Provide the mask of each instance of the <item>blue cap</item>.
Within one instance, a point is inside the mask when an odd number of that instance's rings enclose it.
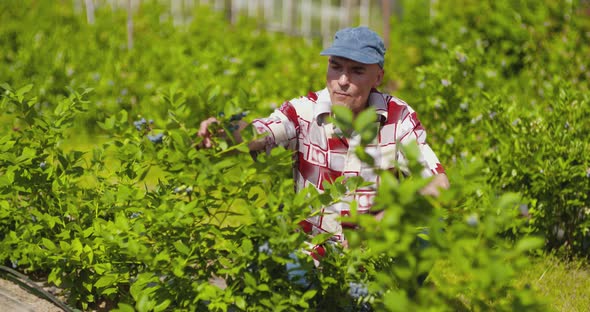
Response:
[[[362,26],[361,27],[351,28],[345,28],[336,32],[332,46],[322,51],[319,55],[330,56],[337,56],[349,59],[365,64],[378,64],[382,68],[384,64],[384,57],[386,49],[382,40],[375,32],[366,27]]]

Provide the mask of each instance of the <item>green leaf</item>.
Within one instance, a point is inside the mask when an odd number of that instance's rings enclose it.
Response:
[[[256,280],[250,273],[246,272],[244,274],[244,281],[246,285],[255,288],[257,284]]]
[[[522,252],[531,250],[539,248],[543,246],[544,242],[544,240],[538,237],[527,237],[520,239],[516,245],[515,249],[519,252]]]
[[[96,281],[94,285],[95,287],[100,288],[111,286],[118,280],[118,276],[113,274],[109,274],[103,276]]]
[[[270,289],[268,285],[269,284],[259,284],[257,287],[258,290],[261,291],[268,291],[266,292],[270,291]]]
[[[29,92],[33,88],[33,84],[29,84],[20,88],[16,91],[16,95],[19,97],[21,97],[25,94]]]
[[[409,304],[407,296],[403,290],[395,290],[385,294],[383,301],[385,305],[387,311],[409,311]]]
[[[181,254],[188,256],[191,254],[191,251],[189,247],[184,244],[181,240],[178,240],[174,242],[173,245]]]
[[[319,245],[324,243],[334,235],[330,233],[323,233],[315,236],[313,238],[311,243],[315,245]]]
[[[377,134],[377,128],[376,114],[375,110],[371,108],[372,109],[366,109],[359,113],[355,119],[353,124],[354,126],[354,130],[361,135],[361,139],[363,144],[368,144],[374,139]]]
[[[314,289],[306,291],[302,297],[302,300],[309,300],[313,298],[316,294],[318,290],[317,289]]]
[[[124,303],[118,303],[118,308],[112,311],[115,312],[135,312],[136,310],[131,305]]]
[[[207,103],[208,102],[210,103],[215,100],[218,95],[220,94],[221,90],[221,86],[219,85],[214,85],[216,86],[212,88],[214,89],[211,89],[208,95]]]
[[[105,273],[106,272],[110,272],[112,269],[112,265],[109,263],[98,263],[94,265],[93,266],[94,270],[97,274],[101,275]]]
[[[140,295],[140,298],[136,304],[136,306],[137,310],[141,312],[146,311],[150,311],[154,309],[155,303],[153,300],[150,300],[149,295],[144,293]]]
[[[59,287],[62,283],[62,274],[63,270],[60,268],[56,268],[52,269],[48,277],[48,282],[52,283]]]
[[[236,296],[234,300],[237,307],[242,310],[246,310],[246,302],[244,298],[240,296]]]
[[[170,299],[167,299],[162,302],[154,307],[154,311],[157,312],[161,311],[165,311],[167,308],[172,302]]]
[[[352,111],[348,108],[344,106],[336,105],[332,106],[333,117],[333,121],[339,129],[340,129],[344,132],[347,132],[353,129],[353,121],[354,117]]]
[[[51,250],[55,250],[57,247],[52,241],[46,238],[42,238],[42,245],[46,247],[47,249]]]
[[[117,287],[110,287],[105,289],[100,292],[101,295],[107,296],[115,294],[116,294],[121,290]]]

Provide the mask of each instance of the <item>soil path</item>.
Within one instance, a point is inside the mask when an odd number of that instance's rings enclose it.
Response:
[[[9,280],[0,278],[0,311],[23,312],[62,312],[63,310],[55,305],[51,302],[37,296],[28,291],[17,284]]]

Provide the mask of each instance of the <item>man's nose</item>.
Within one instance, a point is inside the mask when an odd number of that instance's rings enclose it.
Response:
[[[338,83],[341,85],[347,85],[349,82],[349,78],[347,73],[345,72],[343,72],[340,76],[338,80]]]

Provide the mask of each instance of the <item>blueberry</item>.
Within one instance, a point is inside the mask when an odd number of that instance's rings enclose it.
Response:
[[[140,119],[142,120],[134,121],[133,123],[135,127],[138,131],[142,131],[144,128],[144,124],[145,126],[146,122],[145,118]]]
[[[470,214],[472,215],[468,216],[466,221],[468,225],[473,227],[477,226],[478,222],[478,218],[477,215],[473,214]]]
[[[189,186],[190,187],[187,187],[185,191],[187,194],[191,194],[193,190],[193,188]]]
[[[272,254],[272,250],[270,246],[269,245],[268,241],[266,241],[261,245],[260,245],[258,250],[259,250],[260,253],[264,253],[268,255]]]
[[[289,280],[296,285],[303,287],[306,287],[310,284],[305,275],[307,271],[303,266],[300,260],[295,253],[290,253],[289,257],[292,261],[286,262],[286,267]]]
[[[230,121],[238,121],[242,119],[242,117],[241,113],[239,114],[235,114],[230,117]]]
[[[362,283],[349,282],[349,294],[353,299],[357,299],[362,297],[366,297],[368,294],[368,289],[366,285]]]
[[[40,163],[39,166],[41,169],[45,169],[46,167],[46,162],[44,161]]]
[[[163,133],[158,133],[160,134],[153,135],[149,135],[147,136],[150,141],[154,143],[161,143],[164,135]]]
[[[222,111],[218,113],[218,116],[221,118],[225,117],[225,115],[223,111]]]

